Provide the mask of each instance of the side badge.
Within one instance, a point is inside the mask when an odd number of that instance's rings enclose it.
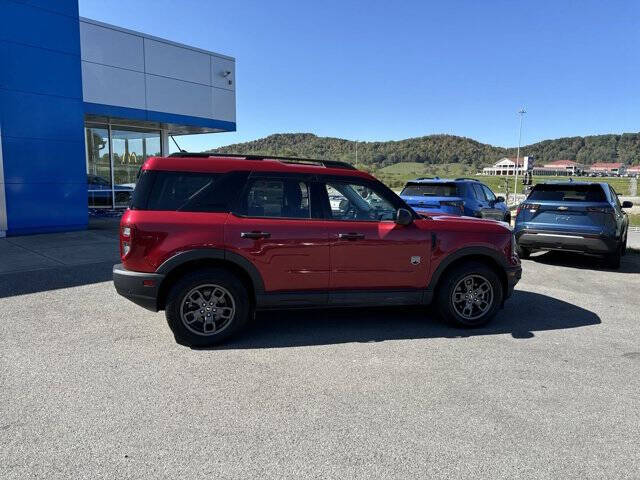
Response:
[[[417,265],[421,263],[421,257],[419,256],[412,256],[410,259],[410,263],[413,265]]]

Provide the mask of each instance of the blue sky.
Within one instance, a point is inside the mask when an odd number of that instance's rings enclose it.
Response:
[[[527,108],[522,144],[566,136],[640,131],[640,1],[634,1],[398,1],[258,1],[80,0],[80,15],[236,57],[237,111],[237,132],[182,137],[183,148],[198,150],[259,138],[273,133],[302,132],[367,141],[400,139],[438,133],[461,135],[498,146],[517,145],[517,111],[522,104]]]

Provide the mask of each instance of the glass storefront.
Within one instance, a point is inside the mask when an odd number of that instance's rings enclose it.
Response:
[[[89,208],[122,208],[128,205],[140,167],[149,156],[158,156],[162,154],[160,132],[128,127],[110,126],[86,124],[87,181]]]

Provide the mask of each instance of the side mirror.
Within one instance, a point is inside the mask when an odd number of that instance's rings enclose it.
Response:
[[[622,204],[622,208],[631,208],[633,207],[633,203],[630,201],[624,201]]]
[[[503,203],[505,202],[505,198],[502,196],[497,196],[496,200],[494,201],[497,203]]]
[[[411,213],[411,212],[406,209],[400,207],[397,211],[395,221],[396,224],[405,226],[411,224],[413,221],[413,217]]]

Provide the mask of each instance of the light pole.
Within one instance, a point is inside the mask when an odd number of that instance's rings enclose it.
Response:
[[[519,136],[517,152],[517,157],[515,165],[514,193],[514,203],[517,203],[517,189],[518,169],[520,150],[521,145],[522,127],[524,114],[526,114],[526,110],[523,106],[518,112],[520,116]]]

